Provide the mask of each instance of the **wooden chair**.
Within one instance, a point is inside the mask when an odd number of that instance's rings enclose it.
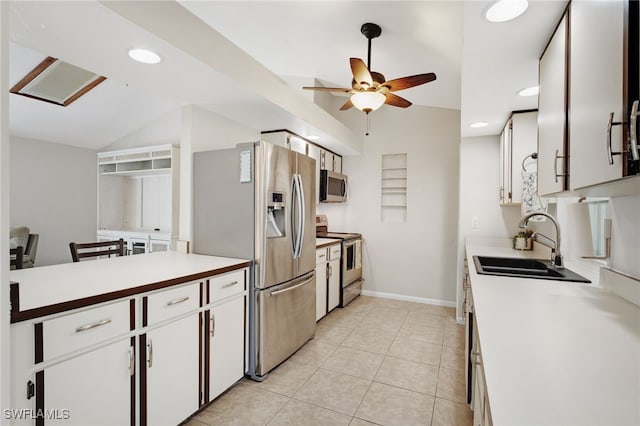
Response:
[[[114,241],[108,241],[89,243],[79,243],[71,242],[69,245],[73,262],[78,262],[83,258],[104,256],[111,257],[111,255],[120,256],[124,256],[125,252],[124,247],[124,241],[122,238]]]
[[[23,269],[23,246],[19,246],[13,249],[10,249],[10,269]]]

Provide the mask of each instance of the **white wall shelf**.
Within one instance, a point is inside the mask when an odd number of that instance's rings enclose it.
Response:
[[[382,155],[381,173],[381,222],[401,223],[406,222],[407,214],[407,192],[408,188],[407,167],[407,153],[403,154],[386,154]]]

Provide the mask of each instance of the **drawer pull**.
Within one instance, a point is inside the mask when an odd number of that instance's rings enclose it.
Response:
[[[172,300],[168,302],[167,301],[167,306],[172,306],[177,304],[182,303],[188,300],[189,300],[189,296],[185,296],[180,298]]]
[[[236,281],[230,282],[223,285],[222,284],[222,288],[225,288],[230,287],[239,283],[238,282],[236,279]]]
[[[130,376],[134,376],[135,374],[135,348],[130,346],[129,351],[129,372]]]
[[[324,258],[327,256],[324,254],[320,255],[319,254],[318,258]]]
[[[151,368],[153,365],[153,349],[152,342],[150,339],[148,344],[147,342],[147,360],[148,368]]]
[[[92,329],[98,327],[111,323],[111,319],[105,319],[89,324],[77,327],[75,331],[78,333]]]

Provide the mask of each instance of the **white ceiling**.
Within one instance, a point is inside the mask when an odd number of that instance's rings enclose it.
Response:
[[[346,135],[328,114],[303,99],[311,99],[311,93],[300,90],[300,81],[312,84],[314,78],[330,86],[350,86],[349,56],[366,60],[367,40],[360,32],[362,22],[376,22],[384,32],[372,43],[372,68],[390,78],[435,71],[437,81],[398,93],[418,105],[461,109],[461,130],[463,137],[498,133],[511,110],[535,108],[538,100],[519,98],[514,92],[537,82],[537,60],[564,7],[566,1],[532,1],[526,14],[509,23],[490,24],[481,17],[489,1],[400,1],[306,2],[183,1],[179,2],[258,62],[239,61],[243,68],[233,68],[224,62],[243,58],[240,51],[230,54],[203,32],[188,31],[194,23],[176,16],[170,28],[154,27],[153,20],[172,5],[148,2],[131,7],[144,8],[144,18],[135,18],[124,3],[32,1],[11,2],[10,82],[11,86],[48,54],[108,77],[106,81],[67,108],[10,95],[10,127],[14,135],[100,149],[181,105],[196,104],[259,130],[289,128],[302,134],[317,133],[331,145],[337,135]],[[164,61],[155,67],[131,62],[125,52],[133,46],[149,47],[161,53]],[[490,127],[470,130],[467,123],[478,120],[489,121]],[[282,80],[295,82],[289,89]],[[216,58],[216,48],[225,53]],[[263,85],[275,86],[266,91]],[[261,76],[257,82],[251,76]]]

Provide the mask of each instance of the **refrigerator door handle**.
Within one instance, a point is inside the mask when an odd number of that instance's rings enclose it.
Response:
[[[304,186],[303,188],[302,178],[300,174],[296,174],[298,185],[298,190],[297,192],[299,208],[298,206],[299,219],[298,223],[299,227],[298,234],[298,249],[297,258],[301,258],[302,250],[304,243],[305,217],[306,217],[305,207]]]
[[[303,286],[315,278],[315,272],[312,272],[308,274],[301,278],[301,281],[290,287],[288,287],[284,289],[271,291],[268,296],[276,296],[280,294],[288,292]]]
[[[298,229],[296,226],[297,195],[296,174],[293,174],[291,181],[291,206],[290,211],[291,233],[291,245],[292,255],[294,259],[297,258],[297,243],[298,237],[297,233]]]

